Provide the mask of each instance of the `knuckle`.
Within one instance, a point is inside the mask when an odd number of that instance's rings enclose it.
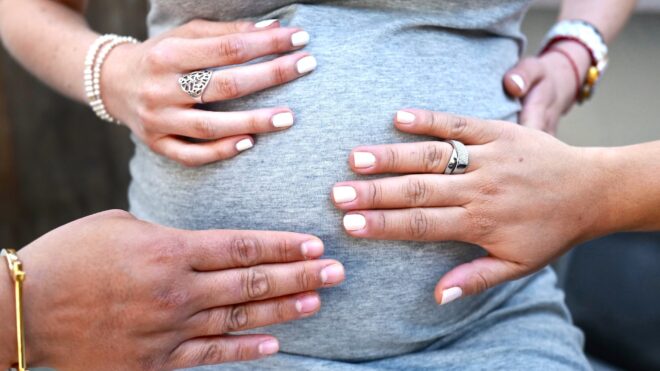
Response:
[[[172,54],[171,52],[173,45],[176,41],[171,38],[165,38],[159,42],[154,46],[145,52],[144,61],[147,67],[153,71],[161,71],[166,70],[170,67],[170,62],[172,59]]]
[[[202,164],[190,151],[186,150],[181,150],[173,153],[173,159],[179,163],[187,167],[196,167]]]
[[[215,86],[215,90],[221,95],[221,97],[227,100],[238,98],[240,95],[238,84],[235,78],[232,74],[219,72],[220,73],[216,73],[212,81]]]
[[[154,84],[143,84],[139,89],[137,93],[137,99],[143,108],[144,107],[146,112],[142,112],[148,114],[151,118],[151,109],[163,101],[163,90]]]
[[[399,154],[394,147],[391,146],[387,148],[387,155],[385,163],[387,169],[397,169],[400,161]]]
[[[430,198],[430,194],[432,191],[426,182],[421,179],[417,177],[410,177],[405,185],[404,194],[406,198],[410,205],[415,206],[421,206],[426,204]]]
[[[427,237],[429,233],[431,227],[431,223],[427,215],[422,209],[416,209],[411,211],[411,212],[407,227],[407,231],[410,236],[416,239],[423,239]]]
[[[227,332],[231,332],[240,330],[244,329],[248,326],[249,320],[249,315],[247,307],[244,305],[237,305],[231,308],[227,321],[226,326]]]
[[[274,312],[276,316],[275,321],[282,321],[288,319],[290,316],[290,304],[285,300],[279,300],[276,302],[276,306]]]
[[[282,63],[275,63],[272,69],[272,74],[271,78],[273,83],[276,85],[280,85],[284,84],[289,81],[288,80],[288,70],[286,66]]]
[[[262,126],[259,119],[255,114],[251,115],[250,116],[245,123],[247,127],[247,130],[249,130],[249,133],[259,133],[261,130],[261,126]]]
[[[264,297],[269,296],[272,291],[272,283],[269,278],[267,274],[260,270],[256,268],[250,268],[247,272],[244,281],[244,289],[246,297],[253,300],[259,299]]]
[[[181,307],[185,305],[189,302],[190,296],[187,291],[178,288],[170,285],[166,286],[168,287],[161,288],[155,291],[154,296],[154,302],[157,307],[164,310],[170,310],[175,309]]]
[[[474,286],[475,292],[483,292],[490,288],[491,286],[490,282],[489,281],[486,277],[481,271],[477,270],[475,273]]]
[[[262,247],[259,241],[251,238],[236,238],[231,245],[231,256],[234,264],[244,267],[254,266],[261,259],[262,251]]]
[[[221,56],[228,60],[232,62],[238,62],[242,61],[245,55],[246,49],[246,45],[244,41],[239,37],[229,37],[221,40],[219,44],[219,49]]]
[[[448,136],[450,138],[459,138],[463,137],[467,129],[468,123],[467,118],[458,116],[447,116],[444,124],[447,130]]]
[[[369,183],[369,189],[371,202],[371,206],[377,206],[382,204],[382,186],[379,182],[373,181]]]
[[[199,138],[210,139],[214,139],[218,137],[218,133],[217,126],[211,121],[207,119],[201,118],[193,122],[193,129],[196,134]]]
[[[216,363],[220,360],[225,359],[225,350],[223,346],[215,342],[207,344],[202,348],[197,357],[196,364],[207,364]]]
[[[444,153],[439,144],[433,143],[435,144],[428,144],[423,147],[421,158],[422,167],[423,171],[427,173],[438,172],[442,170],[441,166],[444,161]]]
[[[297,279],[298,287],[299,291],[308,291],[314,288],[314,282],[316,281],[315,276],[309,269],[308,265],[303,265],[301,269],[297,273]]]
[[[469,215],[470,223],[470,230],[478,240],[488,240],[488,237],[491,236],[497,227],[497,223],[492,217],[486,216],[483,209]]]

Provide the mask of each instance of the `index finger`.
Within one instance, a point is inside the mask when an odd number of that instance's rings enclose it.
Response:
[[[504,127],[504,123],[470,117],[455,115],[447,113],[427,111],[428,110],[406,109],[397,113],[395,120],[395,126],[400,130],[409,133],[432,136],[445,139],[452,139],[460,141],[466,144],[485,144],[499,138]]]
[[[189,265],[196,271],[212,271],[255,266],[262,264],[292,262],[318,258],[323,254],[324,248],[323,242],[315,236],[288,232],[226,230],[209,230],[207,231],[185,231],[181,237]]]

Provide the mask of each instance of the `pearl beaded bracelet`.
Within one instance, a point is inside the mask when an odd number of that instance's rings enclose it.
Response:
[[[113,33],[99,36],[89,48],[85,59],[84,78],[84,84],[86,96],[90,106],[97,116],[104,121],[115,123],[120,123],[108,113],[103,102],[101,94],[101,72],[103,64],[108,55],[116,46],[127,43],[137,44],[138,40],[132,37],[114,35]]]

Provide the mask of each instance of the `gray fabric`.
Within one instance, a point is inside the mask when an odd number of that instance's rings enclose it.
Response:
[[[259,136],[255,147],[236,158],[196,169],[185,168],[151,152],[139,142],[130,168],[134,179],[130,189],[131,211],[141,218],[176,227],[194,229],[223,228],[286,230],[315,234],[325,240],[327,255],[345,263],[348,280],[340,287],[322,291],[324,307],[315,317],[266,329],[281,340],[283,354],[261,364],[234,367],[320,368],[324,365],[354,367],[350,362],[374,361],[370,367],[437,367],[455,354],[456,365],[474,361],[476,369],[505,364],[510,351],[519,352],[525,361],[554,365],[544,354],[551,354],[568,368],[588,368],[580,352],[581,336],[571,323],[553,279],[526,279],[441,307],[433,301],[433,286],[445,271],[485,253],[478,247],[456,242],[422,243],[359,240],[348,237],[341,228],[341,215],[328,199],[331,188],[336,181],[358,178],[346,166],[348,152],[357,145],[417,141],[421,138],[394,131],[391,118],[398,108],[416,107],[483,117],[515,120],[519,105],[505,96],[501,86],[501,75],[517,60],[524,40],[518,28],[529,1],[502,1],[310,1],[292,5],[292,1],[176,1],[152,0],[149,28],[152,36],[197,17],[218,20],[279,18],[286,24],[303,28],[313,36],[307,50],[319,60],[318,70],[294,83],[208,108],[218,110],[242,110],[287,105],[296,113],[296,125],[287,131]],[[437,351],[414,354],[432,347]],[[488,320],[500,317],[501,325]]]

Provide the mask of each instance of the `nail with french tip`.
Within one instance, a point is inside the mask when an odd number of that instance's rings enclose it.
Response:
[[[405,111],[398,111],[396,117],[397,122],[404,124],[410,124],[414,122],[416,118],[417,117],[413,114],[409,112]]]
[[[279,350],[279,344],[277,340],[272,339],[263,342],[258,346],[258,350],[261,355],[271,355],[277,353]]]
[[[336,263],[326,267],[322,270],[320,274],[321,282],[324,284],[334,284],[343,281],[345,273],[344,268],[341,264]]]
[[[443,290],[442,295],[442,297],[440,305],[444,305],[453,301],[459,298],[463,295],[462,289],[459,287],[452,287],[447,289]]]
[[[253,147],[253,142],[249,139],[243,139],[236,143],[235,148],[236,146],[236,150],[238,150],[240,152],[244,151]]]
[[[304,31],[299,31],[291,35],[291,42],[292,46],[296,47],[303,46],[308,44],[310,40],[310,36],[308,32]]]
[[[344,228],[348,231],[357,231],[362,229],[366,227],[366,219],[363,215],[359,214],[349,214],[344,216],[343,221]]]
[[[333,198],[336,203],[343,203],[352,201],[357,198],[357,194],[356,189],[350,186],[337,186],[333,188]]]
[[[268,20],[263,20],[256,23],[254,25],[255,28],[267,28],[279,20],[276,19],[266,19]]]
[[[312,56],[308,56],[301,58],[296,64],[296,69],[299,74],[304,74],[312,71],[317,67],[317,63],[316,59]]]
[[[368,152],[354,152],[353,154],[354,166],[357,168],[365,168],[372,167],[376,162],[376,158],[372,153]]]
[[[322,255],[324,248],[323,242],[316,240],[311,240],[305,242],[301,244],[301,251],[302,255],[308,258],[318,257]]]

